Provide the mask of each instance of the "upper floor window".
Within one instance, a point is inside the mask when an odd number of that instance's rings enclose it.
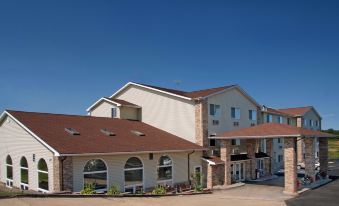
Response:
[[[234,120],[235,119],[239,120],[240,118],[240,108],[232,107],[231,108],[231,116]]]
[[[212,104],[210,104],[210,115],[213,116],[220,116],[221,110],[220,112],[221,108],[220,110],[220,105]]]
[[[271,114],[267,114],[266,119],[267,124],[268,123],[272,122],[272,115]]]
[[[249,110],[249,119],[253,121],[256,121],[257,119],[257,111],[255,110]]]
[[[309,120],[309,124],[312,128],[313,126],[313,120]]]
[[[307,126],[307,119],[304,119],[304,126]]]
[[[318,127],[319,125],[319,121],[317,120],[315,120],[315,126]]]
[[[290,118],[287,118],[287,124],[290,125],[291,123],[291,122]]]
[[[284,123],[283,122],[283,117],[282,116],[278,116],[277,118],[277,122],[280,124]]]
[[[112,118],[116,118],[117,116],[117,108],[116,107],[112,107],[111,110],[111,114]]]

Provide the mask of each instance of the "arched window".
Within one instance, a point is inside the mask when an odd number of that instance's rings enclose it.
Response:
[[[48,173],[48,167],[45,160],[44,159],[40,159],[38,163],[38,190],[44,192],[48,192],[49,188]]]
[[[84,173],[84,185],[87,184],[91,184],[94,186],[95,190],[103,190],[103,191],[107,190],[107,169],[106,165],[102,160],[98,159],[92,159],[87,162],[84,168],[83,175]]]
[[[158,165],[157,172],[158,170],[158,182],[159,184],[168,185],[172,185],[173,180],[172,171],[172,160],[169,156],[165,155],[163,156],[161,156],[159,160]]]
[[[20,161],[20,171],[21,179],[20,186],[22,190],[28,190],[28,179],[29,181],[28,174],[28,163],[26,158],[24,157],[22,157]]]
[[[9,187],[13,187],[13,166],[12,159],[9,154],[8,156],[7,154],[6,161],[6,186]]]
[[[137,193],[142,191],[143,187],[143,165],[140,159],[136,157],[132,157],[128,159],[124,167],[125,184],[125,192],[133,193]]]

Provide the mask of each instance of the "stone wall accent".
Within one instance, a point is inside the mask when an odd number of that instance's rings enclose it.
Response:
[[[306,137],[304,140],[305,146],[305,174],[310,177],[311,177],[314,182],[315,179],[315,152],[314,154],[315,149],[315,145],[314,143],[315,139],[310,137]]]
[[[199,145],[207,148],[209,145],[208,140],[209,142],[208,135],[208,107],[207,100],[198,100],[200,101],[196,101],[195,110],[195,129],[196,143]]]
[[[211,166],[213,174],[212,180],[213,178],[212,185],[214,186],[218,185],[222,185],[224,184],[225,170],[224,164],[219,164]]]
[[[297,127],[302,127],[303,125],[303,119],[300,117],[299,117],[296,119]]]
[[[271,171],[271,158],[263,158],[264,164],[264,175],[266,176],[270,176],[272,174]]]
[[[255,173],[256,169],[256,162],[255,155],[257,143],[256,139],[247,139],[246,141],[247,153],[249,159],[250,157],[250,159],[246,165],[246,171],[247,169],[249,170],[249,174],[246,174],[246,178],[249,179],[255,179],[256,175]]]
[[[303,148],[303,146],[305,143],[304,144],[304,139],[302,138],[297,138],[297,161],[300,165],[300,163],[304,163],[304,152],[305,152]]]
[[[54,156],[53,159],[53,192],[60,192],[61,190],[61,174],[60,172],[61,170],[60,157],[58,157]]]
[[[252,161],[254,160],[249,160],[245,162],[245,180],[250,180],[254,179],[253,176],[255,172],[255,168],[253,173]]]
[[[231,144],[231,140],[220,140],[220,153],[221,161],[222,159],[225,163],[224,170],[225,177],[224,175],[224,185],[231,185],[231,165],[230,167],[231,161]]]
[[[296,194],[297,190],[297,165],[296,142],[296,138],[292,137],[288,137],[284,139],[284,152],[285,178],[284,176],[285,186],[284,193],[291,194]]]
[[[73,158],[71,157],[67,157],[63,162],[63,191],[73,191]]]
[[[266,175],[271,175],[273,170],[273,166],[272,162],[274,153],[273,148],[273,139],[271,138],[267,139],[266,140],[266,152],[267,154],[270,158],[265,159],[265,163],[264,161],[265,167],[265,171]]]
[[[212,176],[213,172],[210,165],[209,165],[207,161],[202,161],[202,175],[203,173],[202,182],[203,186],[208,188],[212,188],[213,184],[212,186]]]
[[[319,156],[320,170],[320,174],[323,175],[327,175],[328,169],[328,139],[326,138],[319,138]]]

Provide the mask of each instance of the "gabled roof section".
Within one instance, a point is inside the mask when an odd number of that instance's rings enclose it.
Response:
[[[285,113],[273,108],[267,107],[264,105],[263,106],[261,109],[261,111],[266,113],[278,115],[285,116],[292,116],[292,117],[294,116],[287,113]]]
[[[271,123],[266,123],[251,127],[243,128],[235,130],[229,131],[219,134],[215,137],[208,137],[211,139],[231,139],[238,138],[242,139],[263,138],[290,137],[335,137],[335,135],[326,133],[320,131],[303,128],[293,126],[285,124]]]
[[[105,101],[113,104],[119,107],[122,106],[132,107],[137,108],[142,108],[139,106],[124,100],[114,98],[104,97],[103,97],[101,98],[89,107],[86,111],[88,111],[88,112],[92,110],[96,105],[103,101]]]
[[[161,152],[174,152],[198,150],[203,150],[203,148],[195,144],[174,135],[141,122],[136,121],[98,117],[70,115],[42,113],[15,111],[5,111],[10,115],[14,117],[21,124],[47,145],[55,151],[58,151],[60,156],[68,156],[102,154],[102,155],[113,154]],[[64,128],[75,128],[79,133],[79,135],[73,136],[66,132]],[[114,131],[115,136],[108,136],[100,131],[103,129]],[[145,136],[137,136],[130,132],[134,130],[142,132]]]
[[[229,89],[236,88],[252,102],[256,105],[261,106],[249,95],[238,85],[231,85],[219,87],[200,90],[192,91],[190,92],[172,89],[165,88],[161,87],[144,84],[129,82],[111,96],[110,98],[113,98],[122,91],[126,88],[131,85],[133,85],[145,88],[163,93],[181,98],[188,100],[192,100],[202,98],[206,98],[213,95],[226,91]]]
[[[317,112],[313,106],[306,106],[304,107],[287,108],[285,109],[278,109],[278,111],[288,114],[292,116],[298,117],[303,116],[308,112],[312,110],[321,118],[320,114]]]

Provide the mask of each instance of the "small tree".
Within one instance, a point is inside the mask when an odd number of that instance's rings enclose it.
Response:
[[[203,190],[202,181],[203,176],[200,172],[196,172],[191,175],[193,187],[195,192],[201,192]]]

